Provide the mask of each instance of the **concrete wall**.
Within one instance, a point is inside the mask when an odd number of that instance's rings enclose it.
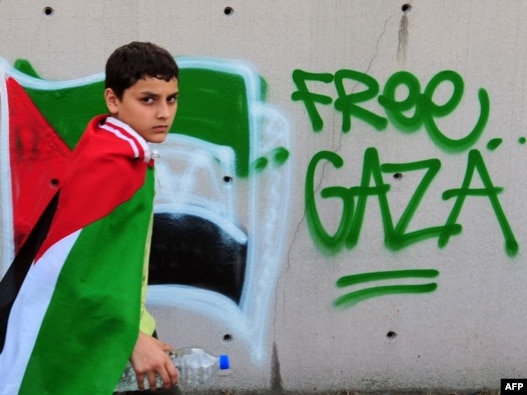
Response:
[[[56,177],[60,180],[61,157],[73,147],[85,120],[101,109],[100,85],[105,60],[115,47],[133,40],[150,40],[168,48],[182,65],[180,111],[169,140],[161,149],[155,252],[156,284],[149,288],[149,303],[158,320],[160,336],[177,346],[200,345],[216,353],[230,353],[233,367],[210,382],[210,388],[259,389],[280,388],[299,391],[499,388],[499,378],[526,376],[527,354],[524,343],[527,320],[527,259],[526,165],[527,1],[456,1],[330,0],[132,1],[0,0],[0,56],[4,58],[0,106],[3,272],[46,197]],[[11,68],[19,58],[27,60],[41,79],[30,77]],[[27,113],[26,93],[38,111]],[[29,63],[17,63],[19,69],[31,74]],[[13,78],[21,90],[3,82]],[[25,126],[14,128],[13,119]]]

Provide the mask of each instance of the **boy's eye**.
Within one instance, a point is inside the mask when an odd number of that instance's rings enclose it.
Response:
[[[174,96],[168,97],[167,101],[170,103],[173,103],[177,101],[177,97],[175,94]]]
[[[144,103],[151,103],[155,100],[151,97],[145,97],[141,99]]]

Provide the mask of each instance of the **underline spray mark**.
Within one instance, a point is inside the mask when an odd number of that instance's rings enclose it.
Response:
[[[333,306],[341,308],[350,307],[360,302],[373,297],[395,294],[421,294],[435,291],[438,283],[432,282],[421,284],[411,284],[383,285],[364,288],[347,293],[334,300]],[[406,270],[371,272],[344,276],[338,279],[336,283],[337,288],[342,288],[364,283],[369,282],[385,280],[421,278],[435,278],[439,275],[439,271],[432,269],[406,269]]]

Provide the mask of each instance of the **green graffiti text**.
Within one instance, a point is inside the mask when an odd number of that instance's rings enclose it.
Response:
[[[368,199],[373,198],[378,201],[381,214],[385,245],[391,250],[400,250],[425,239],[438,238],[438,247],[445,247],[451,237],[462,233],[462,225],[456,222],[468,198],[483,198],[489,201],[505,240],[505,250],[510,257],[518,253],[518,244],[497,196],[502,192],[503,188],[494,186],[481,154],[477,149],[468,152],[466,172],[460,188],[445,190],[442,196],[443,201],[455,199],[454,205],[444,224],[408,232],[408,226],[421,203],[424,195],[441,168],[439,158],[407,163],[387,163],[381,164],[377,150],[369,147],[364,154],[361,180],[359,186],[328,186],[320,190],[320,199],[340,199],[343,206],[336,231],[331,234],[326,230],[317,205],[316,173],[321,164],[328,163],[337,169],[343,168],[344,161],[337,153],[329,151],[321,151],[314,155],[308,166],[305,185],[306,216],[309,229],[314,240],[329,253],[335,253],[344,248],[351,249],[357,245],[365,215],[365,211]],[[425,170],[424,175],[410,199],[398,222],[394,225],[389,204],[390,185],[383,180],[383,173],[395,173],[416,171]],[[480,189],[473,187],[473,179],[477,172],[483,185]]]
[[[380,96],[380,84],[372,77],[359,71],[343,69],[338,71],[333,75],[329,73],[313,73],[298,69],[293,71],[292,77],[297,89],[291,96],[293,101],[303,101],[314,131],[319,132],[323,130],[324,122],[316,106],[334,104],[334,108],[342,114],[342,132],[347,133],[352,129],[352,118],[359,119],[380,131],[385,130],[390,122],[400,131],[406,133],[414,132],[423,127],[433,142],[439,147],[447,151],[458,152],[468,149],[479,139],[488,121],[490,110],[490,102],[487,90],[479,88],[478,97],[480,107],[477,121],[473,128],[460,138],[452,138],[437,126],[436,119],[448,116],[453,113],[461,102],[464,92],[464,82],[459,74],[451,70],[445,70],[438,73],[431,79],[423,91],[418,79],[411,73],[404,71],[395,72],[387,81]],[[452,88],[451,96],[442,105],[434,101],[437,89],[445,83],[450,84]],[[337,96],[335,100],[330,96],[316,92],[312,85],[334,83]],[[362,105],[376,98],[384,110],[386,116],[379,115]],[[360,90],[349,94],[348,86],[361,86]],[[407,92],[405,99],[398,99],[396,93],[403,90]]]

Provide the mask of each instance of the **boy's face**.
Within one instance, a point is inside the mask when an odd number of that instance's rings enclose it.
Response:
[[[117,97],[111,88],[105,89],[105,98],[108,109],[111,115],[130,126],[143,137],[146,141],[154,143],[160,143],[164,141],[168,133],[175,116],[177,108],[178,82],[175,78],[169,81],[152,77],[147,77],[138,81],[133,85],[125,90],[121,100]]]

